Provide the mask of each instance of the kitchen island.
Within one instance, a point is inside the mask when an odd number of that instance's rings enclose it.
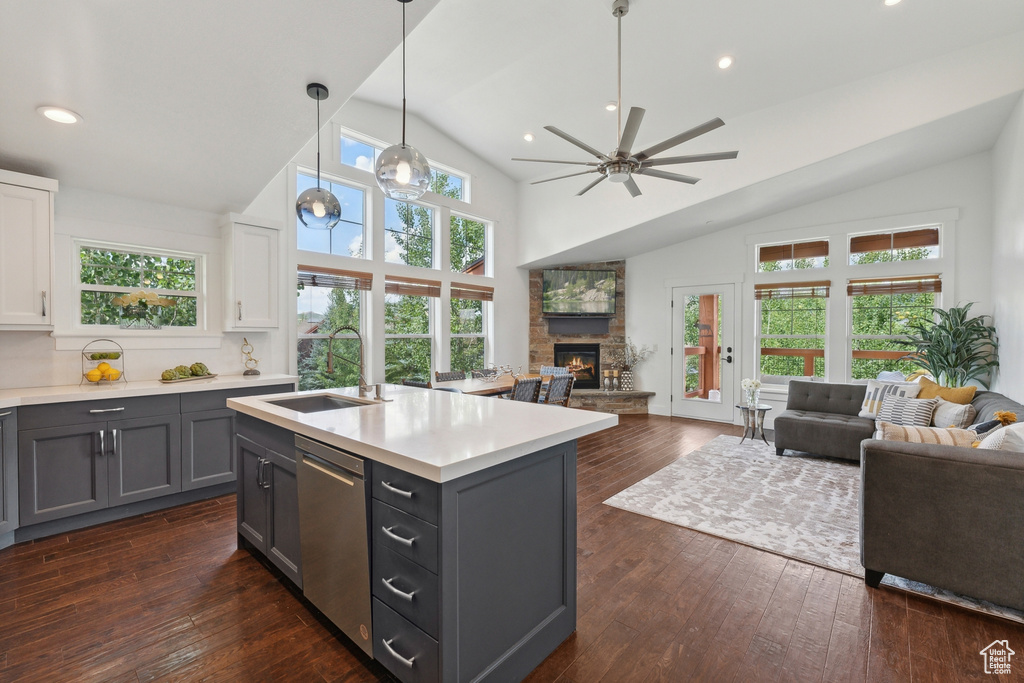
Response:
[[[361,396],[353,389],[232,399],[227,404],[238,412],[239,542],[264,554],[357,644],[403,681],[521,680],[576,629],[576,439],[618,424],[614,415],[385,384],[382,402]],[[367,565],[344,585],[365,591],[371,623],[342,624],[311,595],[333,566],[316,556],[305,557],[309,544],[323,539],[348,521],[330,512],[314,518],[301,477],[326,468],[312,451],[338,448],[362,463],[340,476],[345,495],[365,480],[364,521]],[[323,395],[360,404],[304,413],[287,407],[290,398],[305,397],[324,401]],[[338,538],[352,539],[350,527]],[[307,444],[296,455],[295,441]],[[290,404],[304,410],[314,404]]]

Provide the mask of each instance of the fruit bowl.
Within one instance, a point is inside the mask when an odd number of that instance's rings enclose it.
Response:
[[[118,343],[108,339],[97,339],[87,344],[82,351],[82,379],[80,384],[110,384],[121,381],[126,382],[124,367],[124,350]]]

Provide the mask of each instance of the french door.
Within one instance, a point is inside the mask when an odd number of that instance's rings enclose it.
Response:
[[[732,422],[734,417],[734,372],[738,359],[733,336],[735,284],[721,284],[712,286],[676,287],[672,289],[672,414],[676,416],[728,422]]]

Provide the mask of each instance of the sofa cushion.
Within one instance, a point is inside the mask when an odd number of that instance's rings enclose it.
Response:
[[[898,425],[879,419],[876,423],[876,429],[875,438],[888,441],[898,441],[916,443],[924,443],[965,447],[970,447],[978,438],[977,433],[969,430],[961,429],[948,429],[935,427]]]
[[[986,422],[995,419],[996,411],[1011,411],[1017,413],[1019,419],[1024,418],[1024,406],[1009,398],[999,393],[991,391],[978,391],[972,403],[977,412],[976,422]]]
[[[857,416],[865,394],[865,385],[827,383],[795,380],[790,382],[788,389],[787,404],[787,410],[808,411],[846,415]]]
[[[975,395],[977,388],[972,386],[955,388],[948,387],[944,387],[925,377],[919,378],[920,390],[917,397],[924,399],[937,397],[954,403],[965,404],[971,403]]]
[[[865,439],[870,439],[874,432],[874,421],[856,416],[814,411],[787,410],[774,419],[775,446],[780,449],[790,449],[822,455],[858,460],[860,456],[860,442]]]
[[[927,427],[931,426],[932,418],[939,399],[918,399],[906,398],[893,395],[885,395],[877,419],[897,425]]]
[[[932,425],[938,427],[952,427],[964,429],[968,428],[972,423],[977,413],[973,405],[969,404],[963,405],[937,398],[938,403],[933,414]]]
[[[920,385],[913,383],[902,383],[884,382],[876,380],[869,380],[867,386],[864,398],[858,414],[862,418],[875,419],[882,405],[883,400],[886,396],[891,395],[908,398],[916,398],[920,389]]]

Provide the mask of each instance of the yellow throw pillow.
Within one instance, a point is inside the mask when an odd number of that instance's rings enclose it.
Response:
[[[962,429],[947,429],[931,427],[902,426],[876,419],[876,429],[875,438],[884,440],[945,445],[967,447],[972,447],[973,443],[978,440],[978,435],[974,431]]]
[[[971,403],[978,388],[971,386],[967,387],[955,388],[943,387],[926,377],[921,377],[919,381],[921,387],[917,397],[918,399],[939,398],[949,402],[963,405]]]

